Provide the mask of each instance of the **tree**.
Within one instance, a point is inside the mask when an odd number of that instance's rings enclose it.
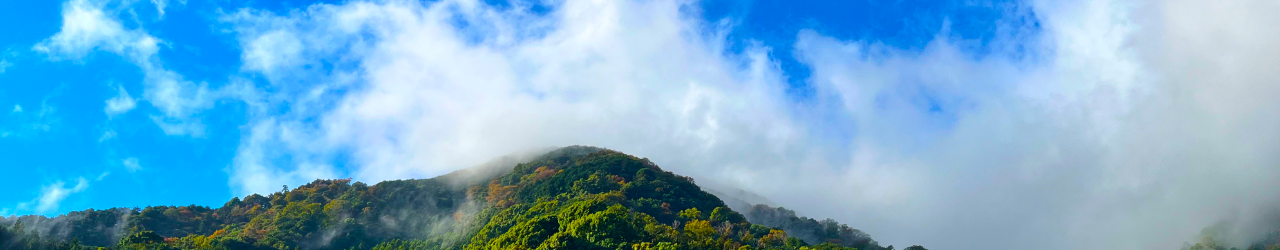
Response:
[[[680,212],[679,215],[680,218],[686,220],[694,220],[701,219],[702,217],[702,213],[695,207],[696,208],[692,208],[686,209]]]
[[[728,220],[728,216],[729,210],[723,207],[716,207],[712,212],[709,218],[710,221],[715,222],[722,222]]]

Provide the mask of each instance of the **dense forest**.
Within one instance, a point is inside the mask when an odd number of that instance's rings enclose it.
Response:
[[[664,171],[650,161],[614,151],[574,145],[556,150],[519,164],[497,164],[467,169],[430,179],[386,181],[373,185],[347,180],[318,180],[291,190],[286,187],[277,193],[234,198],[217,208],[197,206],[161,206],[78,211],[52,218],[40,216],[19,216],[0,219],[0,249],[456,249],[883,249],[893,249],[893,245],[882,247],[867,234],[829,219],[820,221],[797,216],[792,210],[758,205],[741,214],[695,184],[691,178]],[[903,249],[924,250],[920,245]]]

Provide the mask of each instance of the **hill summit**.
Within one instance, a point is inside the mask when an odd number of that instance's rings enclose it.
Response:
[[[752,207],[748,217],[729,208],[720,198],[699,188],[691,178],[665,171],[648,160],[606,149],[571,145],[516,164],[492,163],[428,179],[384,181],[373,185],[345,180],[318,180],[291,190],[232,199],[217,209],[201,206],[129,208],[78,211],[52,218],[30,215],[0,219],[0,249],[231,249],[684,249],[884,249],[867,234],[829,219],[821,222],[799,216],[790,210],[759,205]],[[916,245],[907,249],[924,249]]]

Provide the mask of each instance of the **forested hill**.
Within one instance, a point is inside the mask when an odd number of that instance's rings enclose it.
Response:
[[[291,190],[232,199],[219,208],[195,206],[176,207],[162,206],[79,211],[53,218],[38,216],[7,217],[0,221],[0,249],[250,249],[701,249],[885,249],[863,232],[828,220],[821,222],[796,216],[788,210],[761,206],[752,209],[751,219],[776,228],[748,222],[748,217],[727,207],[719,198],[700,189],[691,178],[665,171],[648,160],[605,149],[575,146],[562,148],[523,163],[472,168],[429,179],[385,181],[372,186],[348,180],[318,180]]]

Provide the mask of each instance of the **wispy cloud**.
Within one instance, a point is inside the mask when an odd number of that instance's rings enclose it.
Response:
[[[158,13],[162,18],[165,13],[165,8],[166,8],[168,4],[168,0],[150,0],[152,4],[154,4],[156,9]]]
[[[125,168],[128,172],[135,172],[142,169],[142,167],[139,163],[138,159],[133,157],[130,157],[123,160],[122,159],[122,163]]]
[[[104,131],[102,135],[101,134],[98,140],[99,142],[103,142],[111,139],[116,137],[117,136],[117,132],[113,130],[107,129],[109,130]]]
[[[25,137],[40,133],[48,132],[52,130],[61,123],[61,119],[57,114],[57,107],[50,104],[50,98],[56,95],[57,91],[55,93],[45,97],[38,110],[28,111],[18,105],[14,106],[7,119],[0,123],[0,138],[5,137]]]
[[[109,11],[103,8],[108,1],[86,0],[70,0],[63,3],[63,24],[60,31],[49,38],[33,46],[32,50],[43,53],[53,60],[79,60],[92,52],[100,50],[114,53],[126,57],[144,72],[144,88],[141,98],[158,109],[166,118],[163,123],[156,123],[172,135],[184,135],[199,136],[204,132],[190,129],[202,129],[203,125],[191,117],[212,106],[215,101],[221,98],[234,98],[237,92],[231,90],[238,88],[210,90],[206,83],[198,83],[187,80],[181,75],[164,67],[157,54],[163,41],[151,35],[144,29],[126,29],[118,20],[116,11]],[[107,114],[116,114],[125,112],[133,108],[136,102],[120,87],[121,95],[108,100]],[[154,1],[161,14],[168,1]],[[174,130],[176,125],[187,129]]]
[[[197,119],[167,119],[161,116],[154,115],[150,117],[153,122],[160,127],[165,134],[170,135],[186,135],[194,137],[202,137],[205,132],[205,126]]]
[[[142,30],[128,30],[115,18],[113,13],[109,13],[103,9],[107,1],[79,0],[71,0],[63,3],[62,10],[63,23],[61,29],[58,33],[34,46],[33,50],[45,53],[53,59],[62,60],[73,60],[78,59],[97,49],[101,49],[123,55],[135,61],[148,61],[152,55],[157,52],[161,41],[151,36]]]
[[[66,199],[70,195],[81,192],[89,187],[89,181],[82,177],[76,179],[75,185],[67,187],[68,183],[62,181],[58,181],[45,186],[41,190],[40,196],[31,202],[20,203],[17,208],[19,210],[33,211],[37,213],[44,214],[56,211],[60,203]]]
[[[118,95],[106,101],[105,111],[109,116],[113,116],[121,114],[133,109],[136,105],[136,101],[132,98],[122,86],[117,86],[118,91]]]

